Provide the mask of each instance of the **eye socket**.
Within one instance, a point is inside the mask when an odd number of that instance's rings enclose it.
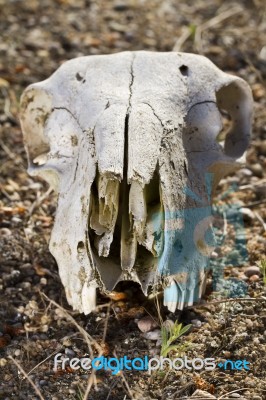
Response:
[[[182,75],[184,76],[188,76],[188,74],[189,70],[187,66],[183,64],[183,65],[180,66],[179,69]]]
[[[42,89],[32,87],[25,92],[21,99],[20,112],[20,118],[25,144],[28,155],[29,165],[31,165],[33,160],[37,159],[35,164],[39,165],[38,157],[50,151],[49,139],[44,134],[44,128],[50,115],[52,110],[51,105],[52,101],[50,95]]]
[[[217,105],[222,115],[227,115],[227,123],[230,129],[228,129],[225,136],[223,131],[222,133],[225,137],[224,148],[225,154],[234,158],[240,158],[248,147],[250,137],[252,113],[252,105],[253,101],[251,91],[247,84],[241,79],[233,79],[229,84],[222,85],[216,93]],[[223,114],[225,110],[226,114]]]

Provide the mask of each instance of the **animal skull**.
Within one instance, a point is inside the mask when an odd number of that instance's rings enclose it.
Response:
[[[165,303],[171,311],[198,300],[204,292],[209,256],[212,249],[206,242],[206,235],[211,236],[211,195],[220,179],[239,165],[239,160],[248,146],[251,122],[252,98],[248,85],[241,79],[224,73],[205,57],[192,54],[170,52],[164,53],[140,51],[77,58],[66,62],[47,80],[28,86],[21,99],[21,121],[28,157],[30,175],[42,176],[58,193],[58,205],[49,248],[57,261],[68,301],[75,309],[88,314],[95,308],[97,287],[104,291],[111,291],[120,280],[137,281],[145,294],[160,286],[164,288]],[[223,146],[216,140],[223,126],[220,110],[225,110],[232,118],[232,128],[227,134]]]

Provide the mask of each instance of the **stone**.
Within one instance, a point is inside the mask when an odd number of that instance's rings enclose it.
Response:
[[[191,322],[193,325],[194,326],[197,328],[200,328],[202,324],[202,322],[200,320],[196,319],[192,319]]]
[[[144,338],[149,340],[156,341],[160,339],[161,339],[161,331],[158,329],[148,332],[144,333],[143,336]]]
[[[189,398],[191,399],[198,398],[203,400],[204,399],[216,399],[216,397],[208,392],[198,389],[192,394],[193,395]]]
[[[257,275],[254,275],[250,276],[249,280],[252,282],[258,282],[260,279],[261,278]]]
[[[146,316],[144,317],[138,321],[137,325],[141,332],[148,332],[158,327],[158,324],[156,320],[150,316]]]
[[[250,168],[254,175],[258,177],[263,177],[263,169],[261,165],[262,164],[257,163],[250,165]]]
[[[244,272],[247,277],[251,277],[252,275],[256,275],[260,274],[260,268],[258,266],[254,265],[252,266],[246,267],[244,271]]]

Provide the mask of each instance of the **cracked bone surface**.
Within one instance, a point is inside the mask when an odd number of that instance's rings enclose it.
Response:
[[[249,86],[240,78],[224,73],[205,57],[186,53],[137,51],[77,58],[66,62],[47,80],[29,86],[21,97],[21,122],[28,158],[30,174],[40,176],[49,182],[58,193],[58,204],[50,242],[50,250],[58,264],[60,277],[65,288],[68,301],[75,309],[88,314],[96,307],[96,288],[104,291],[112,291],[119,281],[128,280],[138,282],[145,294],[164,288],[164,305],[173,311],[199,300],[204,292],[212,247],[211,200],[214,189],[222,177],[238,168],[248,145],[251,125],[252,98]],[[222,129],[222,109],[230,116],[232,125],[222,144],[216,139]]]

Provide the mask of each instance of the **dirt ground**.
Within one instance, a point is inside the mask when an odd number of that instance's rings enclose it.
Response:
[[[43,399],[47,400],[80,399],[100,400],[139,399],[189,399],[196,390],[202,390],[201,398],[266,400],[266,293],[262,273],[258,271],[256,263],[266,258],[266,68],[266,9],[264,0],[229,1],[125,0],[0,0],[0,232],[0,399]],[[154,299],[146,299],[136,285],[121,286],[111,300],[99,293],[97,311],[88,316],[75,314],[67,304],[55,261],[47,248],[56,208],[56,198],[42,179],[28,177],[27,163],[18,116],[20,95],[28,84],[45,79],[66,60],[83,55],[106,54],[127,50],[171,51],[174,47],[178,51],[199,53],[208,57],[223,71],[242,77],[252,88],[254,99],[254,118],[252,139],[247,154],[247,165],[220,183],[215,202],[216,207],[222,207],[225,220],[233,212],[242,217],[244,225],[244,238],[239,248],[229,225],[223,245],[215,250],[213,280],[209,279],[207,291],[203,303],[174,314],[169,313],[162,305],[159,312]],[[181,321],[183,325],[192,324],[190,330],[178,342],[172,357],[185,353],[187,357],[216,357],[218,361],[245,359],[250,363],[250,370],[225,370],[217,368],[212,371],[168,370],[154,371],[151,375],[146,371],[125,371],[114,376],[110,371],[98,370],[96,376],[89,371],[75,371],[68,366],[65,370],[53,372],[53,356],[60,351],[69,357],[84,357],[89,354],[87,340],[91,342],[92,351],[96,357],[100,348],[105,356],[151,357],[160,354],[160,320]],[[155,320],[154,329],[145,334],[138,328],[138,321],[149,314]],[[217,271],[223,270],[223,277],[217,280]]]

